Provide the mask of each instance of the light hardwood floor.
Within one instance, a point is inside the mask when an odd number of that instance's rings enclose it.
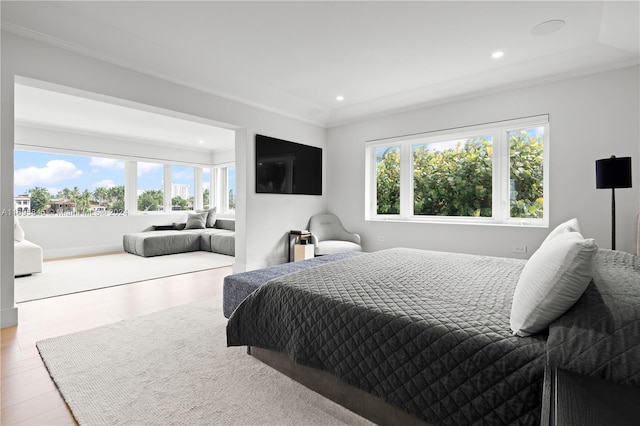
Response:
[[[175,306],[213,297],[221,297],[223,278],[233,272],[231,267],[220,268],[124,285],[19,304],[19,326],[1,329],[1,376],[0,425],[63,425],[76,423],[49,376],[35,346],[36,341],[88,329]]]

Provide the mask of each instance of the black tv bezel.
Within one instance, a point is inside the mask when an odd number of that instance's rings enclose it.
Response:
[[[259,194],[301,195],[314,195],[319,196],[323,195],[323,152],[322,148],[259,134],[255,134],[255,192]],[[295,180],[295,173],[292,177],[291,191],[274,192],[272,191],[260,191],[258,167],[260,163],[259,150],[259,143],[277,143],[283,145],[287,145],[291,147],[293,152],[305,151],[314,153],[315,160],[319,164],[318,175],[313,178],[313,181],[317,181],[317,190],[298,190]],[[304,164],[297,167],[301,170],[305,170]]]

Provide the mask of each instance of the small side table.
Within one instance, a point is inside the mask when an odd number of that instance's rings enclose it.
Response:
[[[294,244],[294,261],[299,261],[314,258],[314,246],[311,244]]]
[[[299,244],[301,245],[302,240],[306,240],[307,244],[313,247],[311,243],[311,234],[308,230],[301,231],[293,230],[289,232],[288,247],[288,261],[291,262],[295,261],[295,245]]]
[[[545,371],[541,425],[562,426],[617,425],[615,426],[638,425],[640,400],[640,388],[620,384],[599,378],[588,376],[556,368],[547,367]]]

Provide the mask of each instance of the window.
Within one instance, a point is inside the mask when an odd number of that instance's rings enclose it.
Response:
[[[15,152],[14,191],[14,207],[17,215],[65,215],[69,216],[92,215],[127,215],[136,213],[192,211],[200,207],[209,208],[216,206],[221,213],[232,215],[235,210],[235,167],[231,164],[207,168],[161,163],[68,154],[62,153],[29,151],[17,148]],[[129,207],[125,201],[125,188],[127,184],[134,197]]]
[[[227,214],[231,214],[235,212],[235,183],[236,181],[235,166],[230,165],[211,168],[211,186],[213,189],[210,195],[211,205],[216,207],[219,213]]]
[[[367,143],[367,220],[450,221],[454,222],[544,225],[548,223],[545,197],[548,185],[545,149],[548,145],[548,116],[537,116],[528,118],[373,142]]]
[[[202,168],[202,172],[203,204],[203,209],[209,209],[211,205],[211,196],[210,198],[211,190],[210,192],[211,186],[211,168]]]
[[[24,150],[16,149],[14,156],[14,200],[17,215],[56,215],[79,216],[117,214],[124,214],[124,195],[125,165],[124,161],[117,159]]]
[[[236,188],[235,183],[236,179],[235,166],[230,166],[226,167],[227,179],[228,202],[227,203],[227,211],[232,212],[230,211],[235,211],[235,192]]]
[[[194,210],[194,204],[193,189],[195,181],[195,171],[193,167],[181,166],[171,166],[171,200],[172,210]]]
[[[164,211],[164,166],[160,163],[154,163],[138,162],[137,167],[138,180],[137,187],[137,210],[142,212],[149,211]]]

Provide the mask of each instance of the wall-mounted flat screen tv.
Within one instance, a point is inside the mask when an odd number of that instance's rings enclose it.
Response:
[[[322,149],[320,148],[261,135],[256,135],[256,193],[265,193],[322,195]]]

